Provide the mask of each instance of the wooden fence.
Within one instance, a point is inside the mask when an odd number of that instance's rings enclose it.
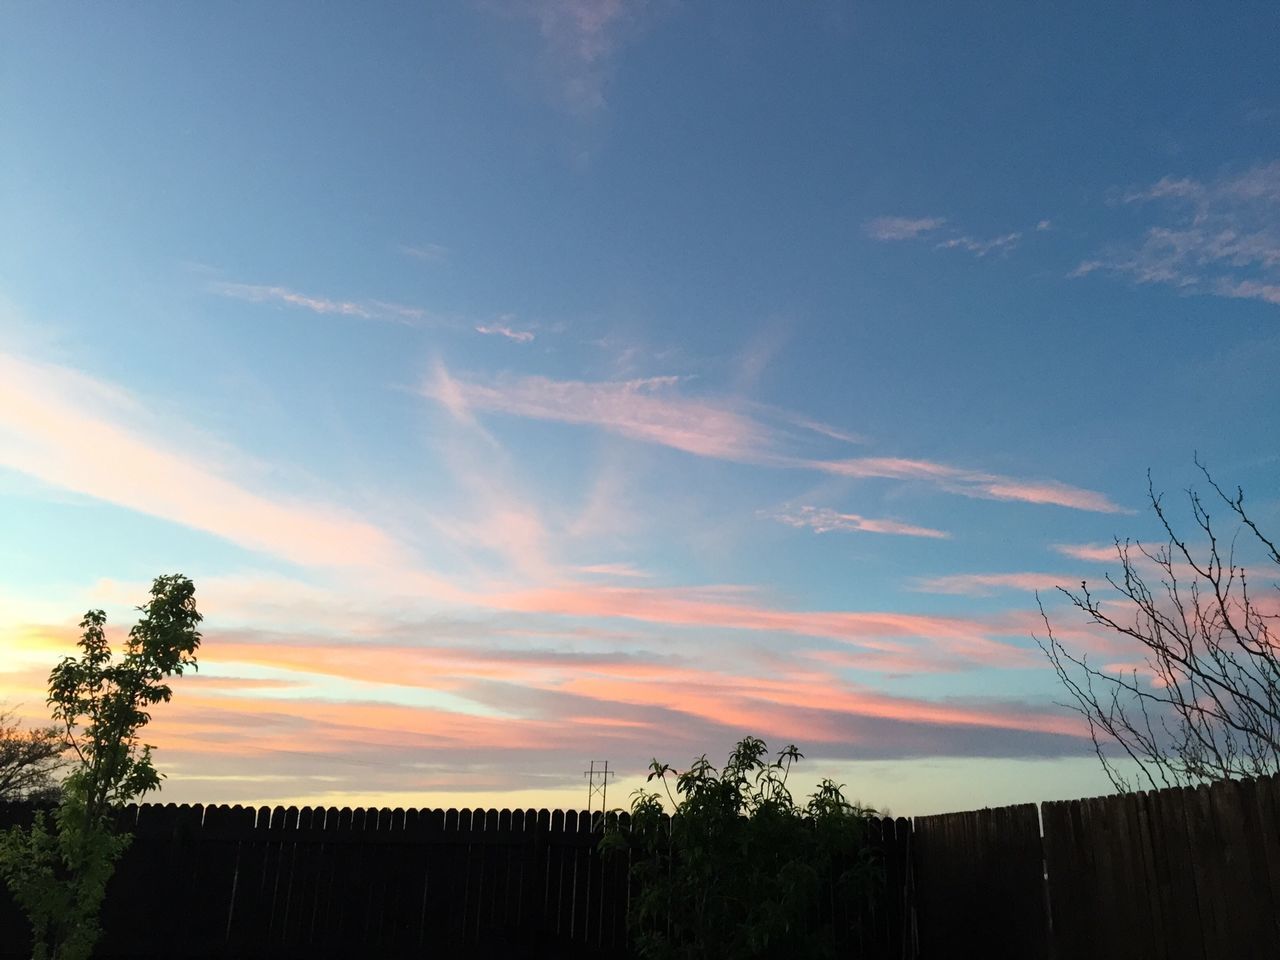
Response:
[[[113,879],[105,909],[101,958],[470,957],[627,957],[625,917],[631,886],[626,860],[602,859],[596,848],[602,823],[576,811],[337,810],[143,805],[120,812],[135,838]],[[878,898],[845,907],[846,930],[838,955],[869,958],[1068,960],[1245,960],[1280,957],[1280,777],[1136,794],[867,823],[886,879]],[[29,957],[25,922],[0,890],[0,958]],[[31,819],[30,806],[0,805],[0,828]]]
[[[1050,802],[1034,805],[915,818],[915,904],[921,958],[1054,958],[1058,960],[1277,960],[1280,956],[1280,776],[1082,800]]]
[[[104,936],[95,955],[102,958],[465,957],[626,957],[626,916],[631,888],[630,865],[625,857],[601,857],[596,848],[606,822],[579,811],[442,810],[202,807],[147,804],[120,811],[121,826],[135,836],[112,879],[103,913]],[[894,895],[841,906],[840,947],[870,958],[901,958],[904,905],[908,905],[910,823],[888,819],[867,824]],[[23,917],[0,889],[0,957],[30,957]],[[0,827],[30,822],[33,810],[27,805],[0,805]],[[609,828],[628,829],[628,816],[610,815]]]

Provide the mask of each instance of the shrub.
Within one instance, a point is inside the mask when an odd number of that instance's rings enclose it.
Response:
[[[636,885],[628,918],[636,950],[646,958],[752,958],[779,955],[801,959],[835,956],[840,918],[858,911],[840,909],[874,893],[880,873],[866,839],[866,818],[876,812],[845,800],[841,786],[825,779],[802,807],[796,804],[786,782],[792,766],[804,756],[791,744],[770,762],[765,741],[749,736],[739,742],[721,770],[702,756],[683,774],[654,759],[648,781],[660,780],[675,816],[667,817],[662,794],[639,789],[632,799],[631,832],[613,831],[603,841],[606,856],[632,850]]]

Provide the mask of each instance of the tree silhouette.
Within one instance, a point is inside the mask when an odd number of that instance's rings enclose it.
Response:
[[[67,657],[50,672],[48,705],[75,758],[72,771],[65,780],[62,801],[50,819],[39,811],[30,829],[14,828],[0,837],[0,872],[32,924],[36,960],[88,960],[98,936],[98,913],[115,864],[130,838],[115,831],[111,817],[113,807],[133,801],[161,784],[151,758],[152,745],[139,742],[138,731],[150,721],[149,707],[172,698],[168,678],[196,665],[195,653],[200,641],[193,583],[183,576],[156,577],[138,623],[130,631],[123,656],[114,661],[104,631],[106,616],[101,610],[88,611],[81,623],[80,657]]]
[[[1267,568],[1280,565],[1280,552],[1247,511],[1243,492],[1226,493],[1197,458],[1196,463],[1214,494],[1207,503],[1194,488],[1187,490],[1196,544],[1180,536],[1148,476],[1148,498],[1168,540],[1155,548],[1127,540],[1115,542],[1121,573],[1105,577],[1111,589],[1100,596],[1083,581],[1078,591],[1058,588],[1093,624],[1133,642],[1144,661],[1143,667],[1097,667],[1085,653],[1073,653],[1059,640],[1041,604],[1047,638],[1037,640],[1074,702],[1069,705],[1087,719],[1096,754],[1114,786],[1120,791],[1197,783],[1213,779],[1260,776],[1280,771],[1280,584],[1272,583],[1259,595],[1236,551],[1248,547]],[[1216,503],[1225,507],[1232,530],[1228,539],[1209,509]]]
[[[42,802],[56,801],[60,797],[61,790],[57,774],[65,764],[62,756],[67,744],[59,727],[48,727],[25,729],[18,723],[13,709],[0,707],[0,801],[31,800]]]

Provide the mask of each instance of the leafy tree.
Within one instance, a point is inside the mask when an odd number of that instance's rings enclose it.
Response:
[[[11,709],[0,708],[0,801],[23,800],[50,803],[60,798],[61,789],[57,776],[64,764],[63,755],[67,747],[59,727],[47,727],[23,730]]]
[[[1198,459],[1196,463],[1213,492],[1207,503],[1195,489],[1187,490],[1196,543],[1178,533],[1162,499],[1148,480],[1149,500],[1168,540],[1152,548],[1139,542],[1115,541],[1121,573],[1105,577],[1111,589],[1099,596],[1083,581],[1078,591],[1059,589],[1091,623],[1131,642],[1143,666],[1099,667],[1084,653],[1071,652],[1059,639],[1041,605],[1048,637],[1039,643],[1074,702],[1069,705],[1087,719],[1096,754],[1117,790],[1151,789],[1233,777],[1253,777],[1280,772],[1280,583],[1273,583],[1259,595],[1237,551],[1252,550],[1264,566],[1280,565],[1280,552],[1246,510],[1244,492],[1225,493]],[[1227,539],[1210,507],[1225,508],[1232,531]]]
[[[131,838],[114,830],[112,810],[160,787],[160,777],[151,760],[152,746],[139,741],[139,730],[150,721],[149,708],[172,697],[167,679],[195,666],[200,637],[193,583],[182,575],[156,577],[138,623],[130,631],[123,656],[114,661],[105,636],[105,614],[100,610],[89,611],[81,622],[80,657],[66,657],[50,673],[48,703],[74,755],[73,770],[65,781],[62,801],[50,819],[40,811],[29,829],[13,828],[0,838],[0,872],[32,924],[36,960],[86,960],[99,936],[98,913],[115,864]]]
[[[832,896],[850,902],[871,893],[877,872],[865,837],[865,818],[875,812],[845,800],[841,787],[825,779],[803,807],[795,802],[786,782],[792,766],[803,757],[793,744],[770,760],[763,740],[749,737],[739,742],[721,770],[702,756],[683,774],[654,759],[648,781],[659,779],[675,815],[667,818],[662,794],[640,790],[632,797],[631,832],[612,831],[602,842],[607,855],[632,850],[638,890],[631,902],[629,920],[640,956],[652,958],[754,958],[778,955],[797,958],[834,957]]]

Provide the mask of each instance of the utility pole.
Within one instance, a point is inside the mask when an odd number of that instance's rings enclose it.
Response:
[[[598,794],[600,798],[600,805],[601,823],[607,810],[607,789],[609,778],[616,776],[609,768],[609,761],[591,760],[590,769],[583,774],[588,780],[588,815],[590,816],[594,807],[594,799]]]

